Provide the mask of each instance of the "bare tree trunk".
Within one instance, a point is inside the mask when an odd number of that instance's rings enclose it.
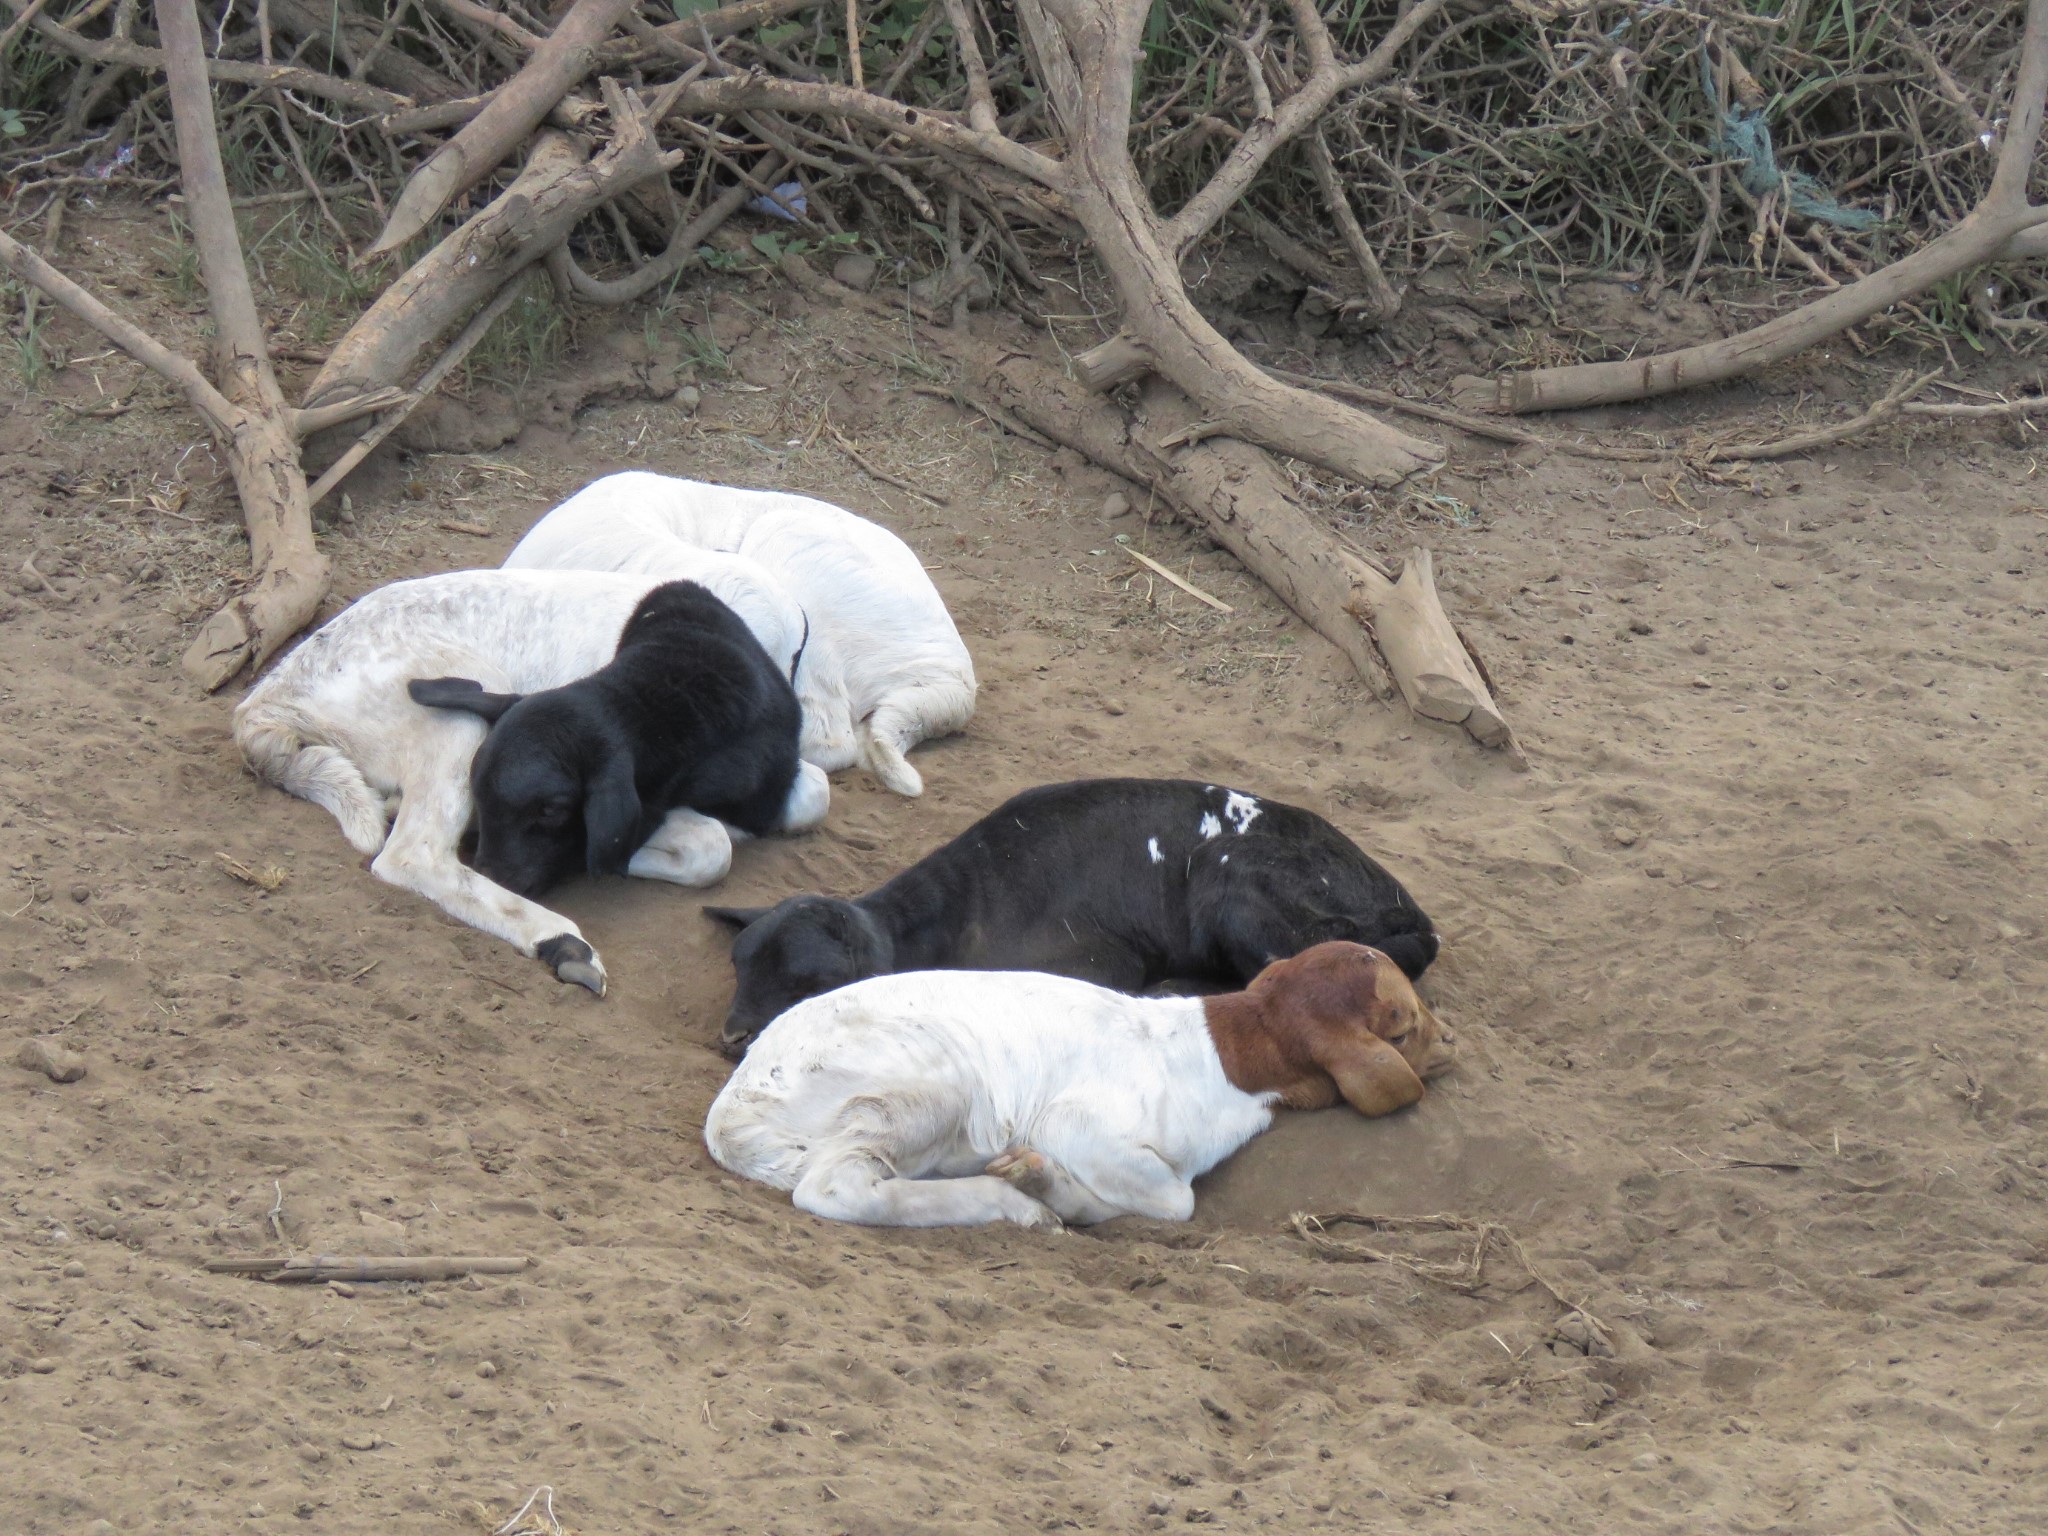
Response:
[[[1040,79],[1067,135],[1068,151],[1061,191],[1112,279],[1123,304],[1126,330],[1146,351],[1154,368],[1187,393],[1220,430],[1313,462],[1364,485],[1387,486],[1440,461],[1442,450],[1340,402],[1283,385],[1252,365],[1211,326],[1189,299],[1179,275],[1179,250],[1170,245],[1138,177],[1128,146],[1133,79],[1150,0],[1020,0],[1018,10],[1036,55]]]
[[[328,563],[316,547],[291,410],[277,383],[245,265],[218,148],[207,63],[194,0],[157,0],[156,15],[166,57],[182,182],[215,325],[215,371],[221,393],[241,414],[228,428],[227,455],[250,536],[253,582],[242,594],[207,621],[184,654],[184,671],[210,692],[249,664],[259,665],[311,618],[328,588]]]

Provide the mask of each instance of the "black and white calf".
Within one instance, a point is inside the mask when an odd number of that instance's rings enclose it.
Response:
[[[235,713],[234,738],[258,777],[330,811],[379,878],[426,896],[457,919],[543,957],[561,978],[603,993],[605,970],[573,921],[530,900],[572,866],[702,886],[724,876],[732,856],[726,814],[741,833],[808,826],[823,818],[830,792],[824,774],[796,759],[797,708],[786,677],[734,615],[699,586],[602,572],[472,571],[402,581],[368,594],[301,644],[252,688]],[[478,868],[463,865],[456,850],[477,806],[471,792],[473,758],[485,807]],[[409,682],[436,677],[424,691],[442,708],[423,708],[409,696]],[[488,720],[502,716],[483,754]]]
[[[1047,786],[1023,792],[878,889],[850,901],[814,895],[794,896],[771,908],[705,908],[741,929],[733,954],[738,986],[720,1043],[736,1056],[767,1023],[795,1003],[867,977],[913,970],[1032,970],[1069,976],[1132,993],[1161,983],[1245,985],[1269,963],[1328,940],[1347,940],[1380,949],[1410,978],[1419,976],[1437,954],[1438,938],[1428,918],[1397,880],[1328,822],[1308,811],[1219,786],[1177,780],[1101,779]]]

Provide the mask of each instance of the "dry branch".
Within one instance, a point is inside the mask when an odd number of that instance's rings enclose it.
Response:
[[[691,221],[678,225],[666,250],[623,279],[605,280],[591,276],[576,262],[564,245],[550,255],[550,273],[559,272],[560,278],[577,298],[602,307],[617,307],[630,303],[698,263],[701,244],[754,196],[751,186],[741,184],[725,191]]]
[[[194,0],[158,0],[156,11],[165,54],[181,170],[199,261],[215,323],[215,371],[221,393],[242,411],[225,445],[251,544],[253,575],[249,588],[204,623],[182,658],[185,672],[211,692],[249,664],[259,665],[310,619],[326,592],[329,566],[315,545],[292,413],[276,380],[246,267],[221,161],[203,41]]]
[[[1742,462],[1775,460],[1837,444],[1866,433],[1901,415],[1905,402],[1940,375],[1938,369],[1921,375],[1902,378],[1890,391],[1854,418],[1763,443],[1743,444],[1719,444],[1701,454],[1690,456],[1701,462]]]
[[[205,58],[202,52],[203,68],[211,79],[225,83],[274,87],[332,100],[368,113],[388,113],[415,105],[411,100],[374,86],[302,68]],[[122,66],[162,74],[168,71],[169,38],[164,49],[150,48],[117,38],[91,39],[78,36],[43,15],[32,22],[35,33],[63,52],[101,65]],[[20,16],[28,8],[18,0],[0,0]]]
[[[518,147],[567,91],[586,76],[595,62],[597,45],[607,37],[635,0],[578,0],[521,71],[494,93],[479,114],[412,175],[394,206],[384,229],[367,254],[373,256],[397,249],[427,227],[450,200],[478,182]]]
[[[249,282],[221,163],[204,47],[193,0],[160,0],[157,11],[188,210],[215,326],[215,385],[192,363],[117,315],[28,249],[0,235],[0,259],[13,271],[181,388],[222,444],[238,490],[251,543],[253,574],[249,587],[204,624],[183,658],[186,673],[211,691],[249,663],[260,664],[311,617],[326,589],[327,563],[315,545],[297,447],[298,416],[285,403],[269,362],[264,332]]]
[[[1136,561],[1183,592],[1218,612],[1229,614],[1236,612],[1233,607],[1176,573],[1159,561],[1135,549],[1126,548],[1124,552]]]
[[[1429,550],[1418,548],[1408,557],[1397,582],[1367,562],[1355,559],[1350,566],[1354,584],[1353,614],[1369,627],[1410,709],[1419,716],[1461,726],[1483,746],[1512,748],[1512,737],[1484,679],[1444,611],[1434,583],[1433,560]]]
[[[460,96],[461,90],[444,75],[398,48],[378,45],[386,35],[386,24],[370,17],[346,0],[264,0],[265,13],[279,34],[330,51],[356,77],[426,104]]]
[[[224,437],[231,436],[240,411],[208,381],[193,361],[174,352],[117,313],[51,265],[40,254],[0,230],[0,265],[91,327],[140,362],[180,388],[194,408]]]
[[[439,244],[387,289],[336,347],[308,389],[305,402],[308,407],[398,384],[410,373],[420,354],[521,270],[561,245],[577,222],[614,197],[670,169],[683,158],[683,150],[662,151],[653,134],[655,112],[607,79],[602,83],[615,125],[614,138],[596,158],[584,164],[580,149],[565,136],[551,131],[538,135],[526,168],[506,191]]]
[[[1147,382],[1140,425],[1078,382],[1024,354],[992,347],[949,327],[926,330],[922,341],[962,370],[965,397],[997,421],[1015,420],[1135,483],[1150,486],[1192,526],[1200,528],[1346,657],[1382,699],[1393,690],[1373,640],[1399,668],[1392,682],[1430,718],[1457,722],[1485,744],[1502,747],[1519,767],[1524,759],[1471,660],[1453,664],[1466,653],[1436,597],[1426,556],[1396,584],[1297,505],[1272,458],[1253,445],[1222,436],[1170,448],[1197,414],[1191,403],[1160,378]],[[819,298],[886,314],[885,306],[822,280],[793,258],[783,268],[802,289]]]
[[[1120,332],[1105,341],[1074,355],[1072,359],[1074,375],[1085,387],[1095,392],[1107,392],[1150,371],[1152,366],[1150,353],[1140,341],[1126,333]]]
[[[204,1267],[209,1273],[244,1275],[275,1283],[414,1281],[456,1280],[470,1274],[516,1274],[531,1268],[533,1261],[526,1257],[468,1256],[276,1256],[206,1260]]]
[[[1130,106],[1148,0],[1020,0],[1019,10],[1044,89],[1068,140],[1060,189],[1119,293],[1127,333],[1147,351],[1154,367],[1195,401],[1220,431],[1310,461],[1366,486],[1388,486],[1439,461],[1442,450],[1337,401],[1282,385],[1251,364],[1200,313],[1182,286],[1173,227],[1158,220],[1129,154]],[[1424,0],[1394,31],[1435,7]]]
[[[332,464],[308,490],[309,506],[318,506],[383,440],[396,430],[468,355],[516,298],[521,279],[516,275],[506,281],[499,294],[473,316],[463,330],[409,392],[402,392],[390,410]]]

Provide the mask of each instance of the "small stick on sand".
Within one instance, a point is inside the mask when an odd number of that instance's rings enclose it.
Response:
[[[267,1281],[281,1283],[342,1281],[357,1282],[390,1281],[424,1281],[458,1279],[471,1274],[513,1274],[529,1268],[533,1261],[526,1257],[455,1256],[451,1257],[354,1256],[317,1255],[301,1257],[278,1256],[208,1260],[204,1267],[210,1273],[248,1275]]]
[[[479,523],[467,521],[445,519],[437,522],[436,526],[443,530],[479,537],[488,537],[493,533],[491,529]]]
[[[1152,558],[1134,549],[1125,547],[1125,553],[1181,590],[1214,609],[1225,614],[1235,613],[1233,607],[1194,585]]]
[[[216,858],[224,872],[241,883],[256,887],[267,893],[273,893],[282,887],[289,878],[289,871],[281,866],[253,867],[224,852],[217,852]]]
[[[943,507],[951,504],[947,498],[924,491],[909,482],[878,468],[860,453],[829,420],[825,426],[834,443],[854,464],[874,479],[893,486],[933,505]]]

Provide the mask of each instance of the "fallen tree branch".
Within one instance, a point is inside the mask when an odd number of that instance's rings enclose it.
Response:
[[[317,506],[378,446],[425,402],[472,350],[517,297],[521,273],[508,279],[495,297],[474,315],[448,348],[396,405],[326,470],[308,491],[309,506]]]
[[[603,280],[590,275],[575,260],[564,245],[548,256],[551,274],[557,274],[577,298],[602,307],[619,307],[639,299],[662,283],[699,264],[701,244],[754,197],[752,188],[744,184],[729,189],[709,204],[696,218],[677,227],[666,250],[623,279]]]
[[[1306,155],[1324,200],[1352,256],[1362,282],[1370,316],[1379,323],[1391,319],[1401,308],[1402,296],[1388,280],[1357,218],[1319,126],[1304,135]]]
[[[1370,405],[1399,411],[1487,439],[1519,445],[1529,445],[1583,457],[1626,462],[1653,462],[1680,456],[1680,450],[1581,443],[1539,433],[1485,416],[1477,416],[1365,386],[1269,367],[1266,371],[1290,383]]]
[[[2048,413],[2048,394],[1983,404],[1908,402],[1900,407],[1901,414],[1947,419],[1977,419],[2006,418]]]
[[[533,1261],[528,1257],[464,1256],[437,1257],[377,1256],[275,1256],[207,1260],[203,1266],[208,1273],[243,1275],[274,1283],[425,1281],[459,1279],[472,1274],[516,1274],[531,1268]]]
[[[994,421],[1017,422],[1138,485],[1151,486],[1188,524],[1205,532],[1350,661],[1379,698],[1389,698],[1397,685],[1443,715],[1458,715],[1441,677],[1456,675],[1446,647],[1464,648],[1442,613],[1425,561],[1402,589],[1294,503],[1273,459],[1253,445],[1220,436],[1183,448],[1161,447],[1197,415],[1190,402],[1157,377],[1146,385],[1141,426],[1076,381],[1022,353],[994,348],[954,328],[930,326],[921,331],[921,344],[956,365],[964,376],[960,394]],[[798,287],[815,298],[901,321],[900,309],[828,282],[799,258],[786,258],[782,267]],[[1478,738],[1503,748],[1518,767],[1525,761],[1482,681],[1457,722]],[[1375,634],[1384,649],[1389,637],[1405,668],[1418,659],[1422,670],[1413,677],[1391,679],[1375,648]],[[1448,638],[1426,647],[1409,632],[1434,622]]]
[[[311,42],[330,52],[347,66],[353,78],[364,80],[423,103],[441,102],[459,94],[459,89],[448,77],[398,48],[380,45],[388,26],[342,0],[263,0],[262,12],[284,37]]]
[[[2042,130],[2044,99],[2048,99],[2048,0],[2028,0],[2018,73],[1992,184],[1982,199],[1954,228],[1907,256],[1786,315],[1732,337],[1653,356],[1534,370],[1495,379],[1467,375],[1453,382],[1453,399],[1469,408],[1511,415],[1639,400],[1693,386],[1723,382],[1794,354],[1937,284],[1994,259],[2048,222],[2048,209],[2027,203],[2027,180]]]
[[[1227,615],[1236,612],[1232,606],[1188,581],[1157,560],[1135,549],[1126,547],[1123,551],[1140,564],[1183,592],[1217,611]]]
[[[224,438],[231,435],[240,410],[221,394],[190,359],[174,352],[104,304],[70,278],[53,267],[38,253],[0,230],[0,264],[20,280],[33,287],[181,390],[195,409]]]
[[[950,504],[946,497],[926,492],[910,482],[880,469],[869,460],[828,420],[827,431],[836,447],[861,470],[875,480],[895,487],[931,505],[943,507]]]
[[[1773,441],[1750,444],[1718,444],[1698,455],[1685,455],[1697,462],[1744,462],[1777,460],[1822,447],[1835,445],[1865,433],[1901,415],[1905,402],[1940,375],[1939,369],[1916,376],[1904,376],[1885,395],[1851,420],[1794,434]]]
[[[365,255],[377,256],[399,248],[428,226],[448,202],[496,168],[528,136],[566,92],[588,74],[595,61],[597,48],[636,0],[577,0],[552,33],[532,54],[524,69],[493,93],[481,112],[412,174],[393,207],[382,233]]]
[[[987,161],[1045,187],[1056,190],[1064,181],[1061,161],[995,132],[984,132],[959,121],[953,114],[913,107],[847,85],[788,80],[757,73],[697,81],[681,94],[673,109],[675,114],[696,117],[764,109],[802,116],[840,117],[894,134],[923,147]]]
[[[740,3],[728,5],[649,29],[652,42],[682,50],[688,63],[704,57],[694,45],[704,39],[717,40],[770,25],[823,4],[825,0],[744,0]],[[630,44],[616,43],[605,52],[606,62],[633,62],[642,56],[642,51]]]
[[[1461,726],[1483,746],[1506,748],[1519,760],[1509,727],[1465,642],[1446,616],[1435,586],[1432,554],[1420,547],[1407,556],[1399,580],[1391,580],[1371,562],[1355,559],[1349,564],[1355,592],[1348,610],[1369,628],[1410,709],[1421,717]]]
[[[1130,106],[1149,0],[1019,0],[1017,7],[1044,89],[1068,141],[1061,190],[1118,292],[1127,333],[1143,347],[1155,369],[1193,399],[1220,430],[1281,453],[1307,459],[1362,485],[1387,486],[1440,461],[1442,450],[1333,399],[1285,386],[1256,368],[1222,337],[1189,299],[1180,276],[1174,221],[1159,221],[1129,154]],[[1400,34],[1441,7],[1434,0],[1423,0],[1388,35]]]
[[[606,77],[601,85],[616,126],[612,140],[596,158],[584,163],[581,149],[564,135],[550,131],[537,135],[527,166],[507,190],[443,241],[392,284],[341,340],[308,388],[304,404],[310,408],[399,383],[423,352],[516,273],[561,245],[577,222],[609,200],[675,166],[686,151],[662,149],[653,135],[661,102],[650,108]]]
[[[315,410],[299,410],[292,413],[294,435],[302,439],[315,434],[388,409],[403,399],[406,392],[396,389],[382,389],[358,397],[342,400]]]

